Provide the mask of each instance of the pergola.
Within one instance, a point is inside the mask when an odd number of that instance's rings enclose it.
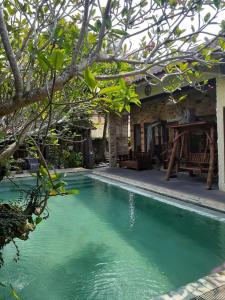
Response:
[[[216,141],[215,136],[215,124],[211,122],[201,121],[198,122],[188,123],[168,126],[174,130],[174,136],[173,145],[169,159],[169,162],[166,175],[166,180],[169,180],[175,165],[177,171],[187,171],[191,174],[196,173],[200,174],[203,173],[207,173],[207,188],[210,189],[212,188],[213,179],[215,167],[215,145]],[[198,132],[200,131],[206,134],[206,140],[204,152],[192,153],[189,145],[190,141],[190,134],[193,132]]]

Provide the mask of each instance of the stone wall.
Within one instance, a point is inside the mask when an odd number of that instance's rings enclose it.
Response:
[[[116,121],[116,128],[117,146],[117,154],[119,155],[123,155],[128,153],[128,114],[126,114],[122,116],[117,116]]]
[[[177,103],[170,102],[168,95],[163,94],[152,97],[147,100],[142,101],[142,106],[138,107],[134,105],[131,107],[130,122],[130,126],[131,134],[130,132],[132,147],[133,145],[133,130],[134,124],[141,124],[141,129],[142,151],[144,151],[144,123],[152,123],[158,121],[163,121],[172,122],[181,120],[184,116],[184,114],[187,109],[191,109],[194,113],[197,119],[216,119],[216,91],[214,83],[208,87],[206,92],[204,93],[198,91],[193,89],[188,89],[179,94],[178,98],[182,95],[188,95],[184,100]]]
[[[127,154],[128,152],[128,114],[123,114],[125,115],[119,116],[114,113],[110,113],[109,116],[108,126],[109,142],[109,161],[110,167],[116,167],[117,156],[120,155]]]

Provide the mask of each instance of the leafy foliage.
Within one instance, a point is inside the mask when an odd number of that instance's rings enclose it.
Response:
[[[74,152],[70,152],[66,150],[63,150],[63,158],[62,162],[63,162],[65,168],[70,168],[81,167],[82,165],[83,160],[82,153],[78,152],[79,153]]]
[[[0,204],[0,268],[4,263],[2,250],[7,243],[13,241],[17,251],[15,261],[19,259],[19,251],[13,239],[17,238],[24,240],[28,239],[29,233],[35,229],[37,225],[41,223],[44,219],[48,218],[47,204],[49,197],[58,195],[62,196],[72,194],[77,194],[80,192],[75,189],[70,190],[66,188],[67,183],[63,179],[66,174],[58,173],[50,174],[48,169],[41,164],[36,175],[35,173],[36,183],[31,189],[25,190],[21,188],[14,182],[18,189],[22,195],[17,203],[4,203]]]

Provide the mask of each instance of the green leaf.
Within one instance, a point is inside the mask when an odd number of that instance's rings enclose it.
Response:
[[[213,2],[216,8],[220,8],[219,7],[221,3],[221,0],[213,0]]]
[[[147,5],[148,5],[148,1],[144,0],[142,0],[139,5],[141,6],[139,7],[143,7]]]
[[[220,25],[223,31],[225,30],[225,20],[222,20]]]
[[[121,12],[123,18],[125,16],[128,14],[128,10],[125,6]]]
[[[67,190],[66,193],[69,194],[79,194],[79,190],[75,189],[70,189],[72,190]]]
[[[179,97],[178,101],[181,102],[187,98],[187,95],[183,95]]]
[[[48,176],[48,173],[46,168],[41,165],[39,168],[39,171],[41,175],[45,177]]]
[[[126,31],[118,29],[112,29],[111,32],[116,34],[124,36],[128,35]]]
[[[66,177],[66,174],[64,173],[55,173],[56,179],[61,179]]]
[[[96,31],[98,32],[100,29],[102,24],[100,20],[98,19],[95,23],[95,25],[94,26]]]
[[[180,36],[185,30],[186,29],[180,29],[179,26],[177,26],[174,31],[174,33],[176,36]]]
[[[52,68],[52,66],[50,62],[44,55],[45,54],[43,54],[39,52],[37,55],[37,58],[40,65],[44,71],[44,72],[48,72],[48,70]]]
[[[98,94],[101,95],[111,93],[113,93],[121,90],[121,86],[109,86],[111,87],[107,87],[100,90]]]
[[[16,299],[17,300],[21,300],[21,299],[18,295],[15,289],[12,288],[10,294],[10,295]]]
[[[170,5],[172,6],[176,6],[177,2],[177,0],[169,0]]]
[[[181,71],[183,71],[187,70],[188,66],[188,63],[180,63],[179,66]]]
[[[122,77],[120,80],[119,78],[119,83],[122,90],[126,90],[127,87],[126,82]]]
[[[94,32],[98,32],[97,31],[96,27],[90,24],[87,26],[90,27]]]
[[[10,15],[15,15],[15,9],[9,5],[6,6],[6,7]]]
[[[53,188],[51,191],[50,189],[49,195],[52,196],[56,196],[57,194],[57,193]]]
[[[58,176],[57,178],[57,174],[50,174],[50,177],[52,181],[57,180]]]
[[[87,67],[84,72],[84,78],[87,84],[91,90],[95,89],[95,88],[97,84],[97,83],[93,74],[89,68]]]
[[[221,38],[219,38],[219,44],[222,49],[225,50],[225,40]]]
[[[141,106],[141,102],[138,97],[133,97],[130,99],[130,103],[136,104],[136,105],[140,107]]]
[[[39,215],[37,218],[36,216],[35,222],[37,226],[43,219],[43,217],[42,219]]]
[[[129,114],[130,112],[130,105],[125,105],[125,109]]]
[[[209,11],[205,16],[204,19],[205,22],[208,22],[210,18],[211,15]]]
[[[92,44],[96,43],[96,35],[94,33],[90,32],[89,33],[87,39],[88,39],[88,43]]]
[[[199,62],[193,62],[190,64],[194,67],[198,66],[199,64]]]
[[[52,64],[56,70],[58,70],[62,68],[64,60],[64,51],[59,49],[54,49],[52,53],[51,59],[52,63]]]
[[[63,186],[65,186],[66,183],[63,181],[62,181],[58,182],[58,183],[54,185],[54,189],[57,189]]]

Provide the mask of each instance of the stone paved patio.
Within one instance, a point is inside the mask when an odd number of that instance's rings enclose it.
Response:
[[[185,174],[179,174],[178,178],[173,178],[168,181],[164,180],[165,172],[157,170],[149,170],[139,171],[127,169],[115,168],[101,168],[93,170],[94,174],[102,176],[113,179],[119,181],[123,183],[127,183],[135,186],[141,188],[158,193],[163,195],[172,197],[180,200],[198,205],[204,207],[219,211],[225,213],[225,193],[218,190],[218,186],[214,185],[212,190],[206,190],[206,184],[205,179],[197,176],[195,177],[190,177]]]

